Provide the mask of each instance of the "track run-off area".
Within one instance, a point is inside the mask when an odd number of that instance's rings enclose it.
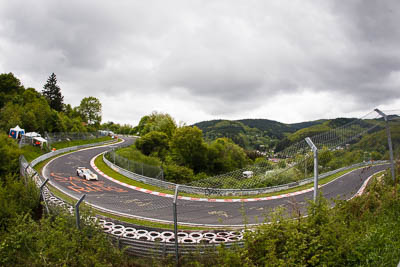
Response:
[[[110,150],[110,146],[128,145],[133,143],[135,139],[123,137],[124,143],[115,144],[85,149],[62,155],[53,159],[46,164],[42,171],[43,176],[50,179],[50,184],[65,194],[77,199],[86,194],[85,202],[97,209],[117,215],[167,223],[173,223],[172,195],[152,191],[125,184],[105,175],[94,166],[94,157],[106,151]],[[313,197],[313,189],[307,189],[302,191],[276,196],[257,198],[233,199],[217,199],[195,198],[180,196],[177,203],[178,220],[179,224],[186,224],[202,226],[240,226],[261,223],[268,219],[271,211],[279,207],[284,207],[290,212],[294,209],[305,215],[308,203]],[[334,199],[349,199],[362,192],[371,176],[389,167],[389,164],[365,167],[351,171],[320,187],[323,196],[333,202]],[[98,181],[87,181],[83,178],[77,177],[76,172],[77,167],[86,167],[98,173]]]

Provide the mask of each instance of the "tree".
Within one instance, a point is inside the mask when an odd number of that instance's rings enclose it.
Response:
[[[17,143],[6,135],[2,133],[0,135],[0,186],[4,180],[3,180],[6,175],[11,173],[15,174],[18,173],[19,167],[19,157],[21,153],[21,151],[18,147]]]
[[[22,94],[24,90],[24,88],[21,84],[20,80],[15,77],[12,73],[7,73],[9,74],[0,74],[0,108],[4,107],[8,101],[12,100],[13,97],[17,95]]]
[[[137,128],[141,136],[142,136],[152,131],[156,131],[165,133],[169,137],[171,137],[174,133],[177,127],[177,126],[174,120],[169,114],[165,114],[156,112],[153,112],[153,113],[147,116],[142,117]]]
[[[57,81],[56,76],[53,72],[48,79],[46,84],[44,86],[42,92],[43,95],[47,100],[51,108],[57,111],[63,111],[63,107],[64,107],[63,101],[64,97],[62,96],[60,87],[57,85]]]
[[[141,138],[136,141],[135,144],[138,149],[144,154],[148,156],[150,155],[160,157],[158,158],[165,159],[166,154],[169,147],[169,141],[168,137],[165,133],[161,132],[153,131],[148,133]]]
[[[79,111],[84,121],[88,123],[91,126],[99,127],[102,117],[101,112],[102,114],[102,105],[98,99],[92,96],[90,96],[82,99],[82,100],[79,107]]]
[[[209,146],[208,157],[209,162],[208,165],[211,172],[215,174],[227,172],[232,171],[236,169],[244,168],[249,161],[243,149],[231,140],[227,138],[218,138]]]
[[[178,165],[182,165],[193,169],[196,174],[205,170],[206,170],[207,160],[207,146],[203,139],[202,131],[198,128],[196,126],[194,127],[185,126],[177,129],[171,140],[170,145],[171,150],[172,154],[172,158]]]
[[[170,164],[165,164],[163,167],[165,178],[168,181],[175,183],[182,184],[186,183],[191,182],[194,178],[193,170],[183,166],[180,166],[172,163]]]

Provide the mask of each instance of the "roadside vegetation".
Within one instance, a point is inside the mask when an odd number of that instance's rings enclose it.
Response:
[[[394,184],[388,171],[383,178],[373,180],[363,195],[350,201],[337,201],[335,207],[331,209],[326,199],[320,197],[318,202],[314,204],[310,202],[308,217],[302,217],[301,213],[294,207],[293,215],[298,218],[291,220],[284,219],[286,210],[277,211],[271,215],[273,223],[260,225],[254,232],[248,232],[244,239],[244,248],[226,249],[222,246],[215,255],[204,257],[199,256],[195,262],[186,259],[184,266],[338,266],[397,266],[400,259],[400,206],[399,184]]]

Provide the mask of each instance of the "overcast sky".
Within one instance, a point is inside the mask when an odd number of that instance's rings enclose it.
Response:
[[[99,98],[103,105],[103,120],[136,125],[141,117],[154,111],[169,113],[177,120],[189,124],[204,120],[219,119],[265,118],[289,123],[324,118],[361,116],[377,107],[384,109],[400,109],[400,1],[363,1],[251,0],[111,1],[0,0],[0,73],[13,72],[26,87],[34,87],[40,92],[50,73],[56,73],[66,103],[77,106],[83,97],[92,96]]]

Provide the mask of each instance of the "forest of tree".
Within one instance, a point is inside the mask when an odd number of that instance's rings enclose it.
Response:
[[[178,183],[185,183],[208,176],[224,173],[244,167],[251,162],[243,149],[227,138],[218,138],[209,144],[204,141],[202,131],[195,126],[184,126],[178,127],[175,121],[170,115],[161,113],[153,112],[152,114],[142,117],[139,124],[136,128],[141,136],[133,146],[119,150],[118,153],[132,160],[156,164],[162,166],[166,180]]]
[[[95,102],[95,112],[86,110],[89,108],[87,98],[82,99],[80,106],[72,108],[70,104],[64,104],[60,88],[57,84],[56,75],[52,73],[45,85],[42,94],[33,88],[26,88],[21,84],[20,80],[11,73],[6,74],[0,74],[0,129],[4,132],[8,133],[9,129],[18,125],[27,132],[35,131],[44,134],[44,132],[92,132],[97,130],[101,121],[101,105],[98,99],[91,97],[89,99]]]
[[[321,120],[304,122],[291,124],[287,124],[271,120],[263,119],[244,119],[235,121],[225,120],[217,120],[205,121],[193,124],[203,131],[204,137],[207,142],[209,142],[222,137],[226,137],[230,139],[235,143],[247,150],[255,150],[264,151],[275,148],[276,144],[286,136],[297,131],[298,130],[323,123],[326,120]]]

